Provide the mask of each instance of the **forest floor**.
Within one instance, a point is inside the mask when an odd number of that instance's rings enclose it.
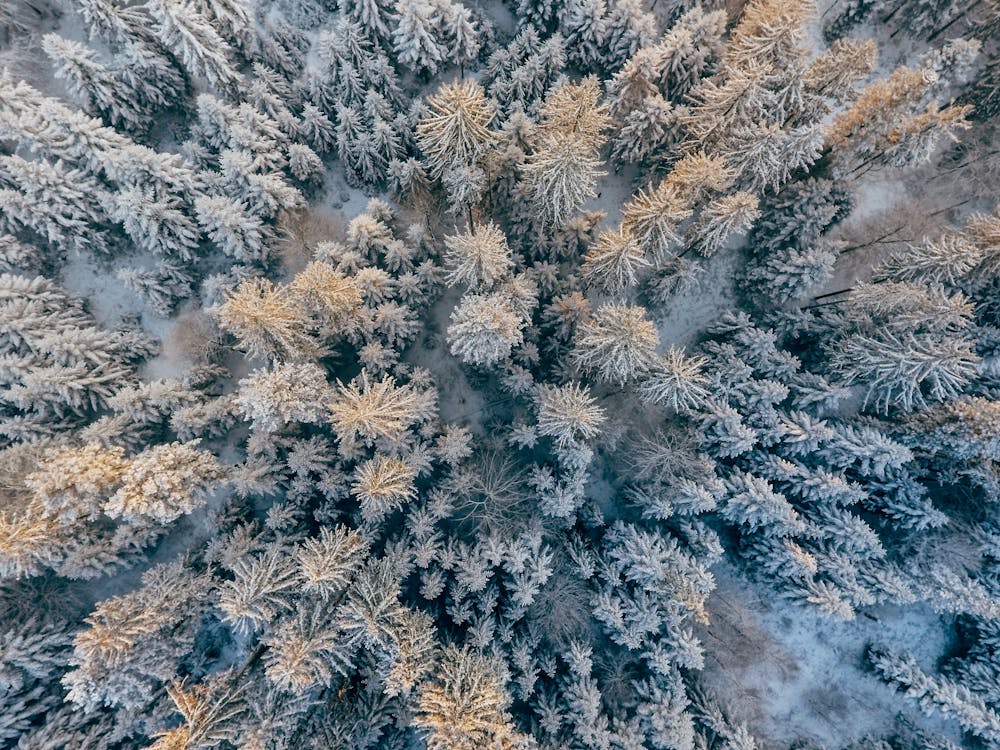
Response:
[[[886,730],[901,720],[960,742],[960,735],[953,724],[921,715],[913,702],[906,700],[864,668],[863,656],[870,642],[890,642],[914,655],[926,669],[948,650],[951,627],[944,618],[923,605],[868,607],[851,622],[835,621],[780,598],[765,586],[747,580],[727,562],[720,562],[713,570],[718,586],[708,601],[709,624],[696,630],[706,650],[702,682],[731,711],[733,718],[746,722],[762,748],[788,747],[795,742],[806,742],[808,747],[841,748],[868,735],[883,736]]]

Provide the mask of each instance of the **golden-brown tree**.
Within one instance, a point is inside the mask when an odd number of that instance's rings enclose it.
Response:
[[[288,289],[300,308],[308,312],[330,333],[339,333],[350,330],[355,324],[355,317],[362,303],[361,294],[354,280],[338,272],[329,264],[319,261],[313,261],[297,274],[288,285]]]
[[[482,656],[467,647],[461,649],[451,646],[445,648],[440,662],[431,679],[420,688],[413,724],[423,731],[428,750],[512,750],[526,745],[526,739],[517,733],[507,710],[509,699],[499,678],[496,668]]]
[[[564,83],[550,91],[539,110],[540,122],[535,131],[532,149],[522,169],[524,186],[533,200],[541,223],[559,226],[588,199],[596,196],[596,182],[603,174],[599,151],[605,140],[604,131],[611,125],[606,105],[600,102],[601,92],[597,79],[592,77],[577,83]]]
[[[339,395],[329,406],[335,430],[342,440],[353,440],[356,435],[373,442],[377,437],[397,442],[411,426],[428,418],[433,412],[434,399],[432,393],[419,391],[410,386],[397,386],[394,378],[388,376],[374,383],[370,380],[367,372],[363,370],[357,378],[346,385],[341,384],[338,389]]]
[[[477,82],[467,79],[442,85],[438,91],[427,99],[428,112],[417,124],[417,143],[424,155],[432,176],[438,179],[445,172],[457,166],[469,166],[475,163],[485,151],[497,141],[497,135],[488,128],[496,115],[495,104],[485,94]]]
[[[582,269],[583,278],[589,283],[612,293],[620,293],[637,284],[640,272],[651,265],[644,248],[630,232],[620,226],[615,229],[603,231],[588,250],[584,258]]]
[[[356,471],[352,491],[359,500],[362,517],[367,521],[378,521],[415,496],[416,490],[414,483],[416,476],[416,471],[410,463],[401,459],[377,454],[373,458],[360,465]]]
[[[309,318],[307,311],[302,307],[299,297],[289,294],[288,290],[265,279],[252,279],[241,283],[230,295],[218,311],[219,322],[222,328],[236,336],[240,346],[250,357],[281,360],[315,356],[321,351],[315,339],[308,334]]]

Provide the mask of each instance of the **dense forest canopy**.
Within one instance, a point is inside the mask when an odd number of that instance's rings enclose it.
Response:
[[[990,0],[330,0],[0,0],[0,747],[21,750],[368,750],[687,750],[1000,748],[1000,5]]]

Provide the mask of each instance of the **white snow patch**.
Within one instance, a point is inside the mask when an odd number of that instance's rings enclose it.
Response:
[[[746,722],[765,748],[786,746],[797,740],[807,740],[838,749],[865,736],[885,736],[899,715],[930,731],[960,742],[960,734],[954,723],[921,715],[915,703],[905,698],[866,669],[864,661],[865,648],[872,642],[892,643],[893,647],[911,654],[929,671],[948,648],[949,625],[925,605],[869,607],[850,622],[836,621],[783,599],[762,585],[745,580],[729,563],[720,563],[714,570],[718,586],[709,601],[710,624],[697,630],[706,651],[704,682],[733,712],[735,718]]]
[[[439,416],[444,423],[468,426],[475,434],[485,435],[483,423],[485,412],[490,405],[485,400],[480,390],[472,386],[459,359],[449,352],[446,337],[451,314],[461,296],[461,290],[451,289],[438,299],[425,316],[423,335],[409,347],[404,358],[408,363],[428,369],[434,376],[439,395]]]
[[[87,300],[88,310],[101,325],[108,327],[114,327],[127,320],[139,318],[147,307],[138,296],[115,276],[112,268],[100,268],[92,257],[72,253],[60,270],[60,283],[67,293]]]
[[[735,281],[741,259],[740,251],[729,250],[716,255],[709,259],[698,259],[704,266],[698,283],[694,288],[676,295],[665,305],[657,309],[651,309],[650,314],[657,321],[662,350],[670,345],[691,346],[706,327],[726,311],[735,307]]]
[[[861,221],[874,215],[886,213],[899,203],[908,199],[907,191],[899,179],[887,179],[888,175],[883,173],[874,173],[874,175],[853,185],[855,201],[855,208],[844,224]]]

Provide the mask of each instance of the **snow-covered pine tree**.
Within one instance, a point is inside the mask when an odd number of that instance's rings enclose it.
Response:
[[[0,648],[5,656],[5,687],[4,706],[6,720],[0,734],[4,741],[21,741],[30,733],[38,718],[58,709],[53,695],[45,688],[57,679],[59,672],[64,668],[70,636],[66,631],[66,617],[62,615],[52,617],[31,613],[15,627],[5,629],[0,635]]]
[[[625,115],[620,128],[613,137],[612,146],[612,157],[620,161],[635,163],[657,163],[665,157],[671,147],[681,139],[681,132],[674,107],[665,98],[658,94],[648,96]]]
[[[152,191],[133,188],[108,195],[105,205],[109,217],[121,223],[125,231],[135,244],[146,252],[158,255],[171,256],[187,261],[193,257],[198,246],[201,234],[197,225],[184,211],[184,206],[180,199],[172,197],[157,199]]]
[[[659,90],[671,101],[679,104],[684,102],[689,92],[715,71],[725,49],[723,37],[726,26],[726,13],[721,10],[705,11],[701,5],[695,4],[685,10],[652,49]]]
[[[756,189],[768,186],[776,190],[797,170],[810,168],[827,145],[828,115],[851,96],[851,85],[869,71],[875,62],[869,45],[845,45],[814,59],[807,41],[807,23],[816,11],[811,0],[783,4],[772,0],[749,2],[732,34],[716,73],[697,84],[690,92],[692,103],[679,117],[693,145],[727,155],[728,164],[736,170],[741,186]]]
[[[175,678],[184,656],[194,645],[202,615],[210,612],[210,595],[214,587],[211,576],[194,571],[181,560],[153,566],[142,575],[141,584],[132,590],[100,601],[73,639],[73,654],[69,661],[70,669],[61,679],[68,700],[79,709],[114,711],[118,709],[139,710],[150,703],[150,697]],[[197,726],[210,725],[209,711],[203,710]]]
[[[974,694],[978,694],[989,704],[995,706],[998,698],[996,686],[997,682],[998,667],[994,644],[997,632],[997,623],[977,618],[968,622],[963,622],[960,632],[966,642],[970,644],[968,650],[960,656],[947,660],[941,670],[944,676],[966,687]]]
[[[655,360],[659,337],[656,327],[645,316],[646,310],[641,307],[606,304],[596,309],[591,316],[580,324],[574,340],[573,361],[585,372],[594,374],[602,381],[621,386],[647,372]]]
[[[112,518],[124,517],[128,519],[149,518],[161,524],[169,523],[205,503],[210,493],[226,475],[226,471],[211,452],[196,449],[200,441],[194,440],[187,443],[178,442],[151,447],[132,458],[121,476],[119,489],[104,504],[104,511]]]
[[[106,194],[94,178],[80,170],[68,168],[59,161],[28,160],[13,154],[0,157],[0,225],[6,233],[14,234],[27,230],[52,245],[62,253],[107,252],[109,239],[102,225],[107,223],[108,217],[100,201]]]
[[[451,646],[444,649],[439,663],[432,676],[419,690],[413,722],[422,733],[429,750],[475,750],[485,745],[503,750],[514,750],[526,741],[516,730],[508,710],[510,700],[494,666],[487,658],[467,647],[461,649]]]
[[[154,31],[164,46],[172,51],[191,76],[204,78],[211,86],[224,93],[234,92],[242,79],[232,63],[232,49],[215,30],[211,21],[196,8],[194,4],[180,0],[150,0],[145,4],[154,22]]]
[[[436,73],[439,67],[447,58],[447,51],[442,45],[438,30],[440,21],[436,7],[428,0],[397,0],[395,7],[396,21],[392,36],[397,63],[404,68],[432,74]]]
[[[37,247],[20,241],[10,234],[0,236],[0,273],[26,273],[38,271],[43,265],[41,255]]]
[[[287,288],[299,307],[308,313],[318,325],[320,333],[324,335],[339,335],[352,330],[356,324],[363,301],[360,287],[355,279],[343,275],[327,263],[318,260],[311,262],[290,281]]]
[[[111,126],[127,132],[144,133],[152,123],[152,114],[136,89],[128,90],[123,87],[123,76],[112,68],[99,60],[96,52],[87,46],[64,38],[56,34],[46,34],[42,39],[42,47],[52,63],[57,77],[65,81],[73,95],[82,102],[83,108],[88,114],[100,117]],[[144,72],[155,82],[153,70]],[[172,72],[168,67],[164,72]]]
[[[281,172],[269,170],[261,165],[256,157],[248,151],[226,149],[220,153],[219,160],[221,171],[221,179],[219,184],[229,196],[266,218],[271,218],[281,210],[298,208],[304,204],[304,198],[301,192],[290,184]]]
[[[610,71],[618,69],[641,48],[654,43],[658,33],[658,25],[655,16],[635,0],[613,0],[604,21],[603,70]]]
[[[278,122],[271,117],[246,103],[233,105],[209,93],[201,93],[196,100],[198,121],[192,128],[192,139],[212,152],[217,153],[226,149],[247,151],[259,159],[261,167],[272,169],[283,167],[282,154],[288,144],[288,137]]]
[[[125,44],[136,39],[151,40],[155,38],[149,27],[149,17],[145,8],[141,5],[123,7],[107,0],[80,0],[77,5],[90,39],[96,39],[115,44]]]
[[[115,275],[127,286],[137,292],[157,314],[167,318],[182,300],[189,298],[193,292],[195,278],[189,271],[190,266],[181,260],[160,258],[150,270],[136,267],[120,268]]]
[[[659,60],[656,47],[643,47],[636,52],[614,75],[607,83],[609,110],[615,118],[622,119],[636,107],[640,105],[649,97],[663,96],[657,78]]]
[[[524,187],[535,203],[538,220],[544,225],[559,226],[589,198],[596,196],[596,180],[603,175],[599,150],[604,141],[603,131],[610,125],[606,105],[599,103],[600,91],[595,78],[591,77],[577,84],[565,83],[551,90],[540,108],[541,122],[536,130],[532,150],[522,168]]]
[[[954,716],[965,731],[989,741],[997,741],[1000,737],[1000,716],[978,696],[972,693],[964,686],[943,678],[932,677],[926,674],[912,657],[898,654],[887,648],[879,646],[871,646],[866,655],[872,667],[883,680],[904,693],[908,697],[918,701],[926,714],[935,709],[948,716]]]
[[[435,396],[431,390],[420,390],[410,385],[397,386],[394,377],[388,376],[374,382],[370,380],[367,371],[362,370],[361,374],[347,385],[338,385],[339,394],[329,405],[335,432],[342,441],[349,442],[359,437],[371,443],[380,438],[392,442],[400,441],[408,429],[431,419],[435,413]]]
[[[597,196],[596,185],[597,179],[607,173],[601,170],[603,163],[594,153],[593,149],[585,143],[570,136],[550,136],[538,144],[522,168],[524,184],[537,210],[540,224],[556,226],[561,225],[589,199]]]
[[[829,98],[838,103],[844,104],[852,102],[857,95],[856,85],[863,81],[876,67],[878,48],[873,40],[860,41],[844,38],[833,41],[828,49],[812,61],[805,73],[805,89],[811,96]]]
[[[729,521],[740,526],[750,532],[761,530],[765,535],[786,536],[804,532],[806,528],[804,522],[785,496],[777,492],[766,480],[748,473],[741,472],[734,474],[726,480],[726,494],[722,509],[723,516]]]
[[[704,368],[710,397],[692,413],[701,424],[703,448],[732,470],[725,478],[738,497],[732,510],[735,523],[757,523],[744,514],[746,502],[756,512],[771,507],[776,521],[741,531],[740,551],[754,577],[771,581],[783,595],[839,617],[852,617],[856,608],[880,601],[912,602],[915,594],[895,565],[887,557],[884,543],[858,511],[874,512],[891,524],[906,528],[931,527],[945,520],[916,483],[915,454],[871,425],[831,415],[817,418],[816,409],[827,410],[844,398],[833,394],[841,389],[801,369],[801,363],[778,347],[778,334],[755,327],[747,315],[725,315],[701,347],[713,364]]]
[[[376,454],[373,458],[357,466],[351,491],[359,500],[362,518],[370,523],[379,521],[402,505],[415,497],[416,493],[414,484],[416,477],[416,469],[407,461],[397,458]]]
[[[654,188],[641,189],[622,208],[622,225],[633,235],[648,254],[662,264],[674,255],[672,251],[681,241],[678,225],[692,215],[696,206],[715,192],[726,188],[732,180],[733,171],[725,166],[724,158],[718,157],[708,157],[699,152],[684,157],[676,163],[669,174]]]
[[[463,284],[474,290],[489,290],[509,275],[513,268],[514,263],[511,250],[503,233],[497,225],[491,222],[484,225],[479,225],[472,231],[449,236],[445,238],[446,249],[443,260],[449,271],[446,278],[449,285]]]
[[[568,59],[572,64],[588,73],[605,72],[603,65],[608,37],[608,10],[605,0],[568,0],[561,9],[559,16],[559,30],[565,40]]]
[[[383,46],[391,45],[391,23],[395,20],[393,8],[381,0],[339,0],[338,5],[341,14],[364,29],[368,36]]]
[[[247,212],[244,206],[224,196],[216,196],[202,195],[195,199],[195,209],[198,221],[206,235],[227,255],[245,263],[258,262],[266,258],[268,252],[267,243],[269,232],[260,219]]]
[[[39,576],[49,569],[72,578],[90,578],[101,574],[127,560],[130,545],[142,543],[144,534],[109,531],[107,521],[101,516],[101,506],[107,495],[115,489],[128,465],[121,448],[106,448],[93,444],[79,446],[65,444],[50,446],[21,446],[0,451],[0,462],[5,472],[7,497],[11,502],[0,511],[0,578],[23,578]]]
[[[309,333],[307,327],[308,315],[294,294],[263,279],[253,279],[242,282],[230,295],[218,310],[219,325],[225,330],[236,336],[240,345],[250,357],[265,359],[293,359],[317,355],[319,351],[319,344]]]
[[[417,124],[417,143],[423,153],[431,176],[440,177],[444,172],[459,166],[472,166],[480,159],[484,152],[497,141],[497,135],[488,128],[496,116],[495,104],[487,98],[481,86],[476,81],[462,80],[444,85],[427,100],[427,113]]]
[[[563,386],[540,385],[536,395],[538,413],[537,422],[539,434],[552,438],[557,444],[568,445],[579,440],[589,440],[595,437],[606,417],[603,409],[590,394],[589,389],[576,383]]]
[[[969,333],[973,307],[963,293],[949,294],[944,288],[904,282],[884,282],[876,284],[860,284],[843,303],[843,310],[825,314],[840,317],[841,330],[826,343],[832,356],[831,371],[838,374],[846,385],[859,384],[865,388],[865,401],[883,412],[895,407],[910,411],[930,401],[944,401],[959,395],[979,374],[980,361]]]
[[[15,441],[35,441],[68,430],[92,419],[107,405],[107,401],[116,391],[135,377],[135,363],[151,354],[154,349],[153,343],[137,332],[103,330],[84,309],[80,301],[70,297],[54,283],[41,277],[34,278],[5,274],[0,276],[0,319],[4,320],[5,332],[0,338],[0,354],[5,356],[5,381],[8,385],[0,396],[5,406],[5,416],[0,425],[0,433]]]
[[[252,19],[253,9],[246,0],[197,0],[197,7],[227,41],[232,43],[245,57],[254,51],[256,39],[254,24]]]
[[[279,72],[288,80],[295,80],[304,69],[305,58],[310,46],[309,39],[302,30],[296,28],[280,15],[269,15],[258,23],[257,37],[259,48],[258,56],[263,63]]]
[[[884,165],[909,166],[924,162],[930,158],[941,138],[954,138],[954,133],[969,127],[964,117],[972,110],[967,106],[950,106],[941,108],[935,100],[934,84],[940,79],[935,71],[924,68],[899,67],[888,77],[871,83],[862,90],[853,105],[834,120],[827,137],[827,145],[837,157],[837,173],[855,175]]]
[[[634,286],[637,282],[642,271],[651,265],[642,246],[630,232],[619,226],[619,228],[606,230],[600,234],[584,256],[581,270],[583,277],[589,284],[597,286],[608,292],[620,293]]]
[[[523,342],[523,331],[527,322],[524,315],[510,295],[502,291],[487,294],[467,294],[453,311],[447,333],[451,352],[468,364],[493,366],[509,358],[513,349]]]
[[[861,384],[864,389],[865,404],[871,404],[877,411],[888,412],[893,406],[909,412],[931,401],[944,401],[959,395],[978,374],[979,359],[969,340],[921,336],[910,333],[897,334],[888,331],[876,336],[854,334],[840,341],[829,367],[847,385]]]
[[[652,403],[665,405],[678,412],[693,410],[705,404],[709,396],[709,380],[702,370],[709,360],[702,356],[686,357],[684,351],[675,347],[670,347],[665,354],[659,357],[647,374],[640,379],[638,391],[641,398]]]
[[[774,191],[787,182],[795,171],[814,162],[822,151],[826,127],[818,123],[786,128],[782,128],[777,122],[764,125],[753,124],[739,128],[731,134],[722,150],[728,162],[737,167],[737,182],[752,191],[760,191],[767,189]]]
[[[907,243],[905,248],[890,253],[874,270],[874,279],[879,282],[889,280],[920,283],[957,289],[962,287],[964,279],[979,268],[984,259],[985,249],[960,234],[946,234],[936,239],[924,238],[920,243]]]
[[[493,52],[487,61],[483,77],[484,84],[490,96],[509,112],[513,112],[518,104],[525,111],[531,111],[554,83],[564,67],[566,57],[565,44],[560,34],[554,34],[543,41],[534,27],[529,25],[521,29],[509,45]]]
[[[753,294],[766,293],[770,298],[780,302],[805,296],[809,291],[830,278],[837,255],[832,243],[824,236],[851,211],[852,194],[843,186],[832,180],[814,178],[793,183],[761,206],[761,213],[750,236],[753,258],[746,275],[746,289]]]
[[[303,139],[319,154],[327,153],[335,143],[334,125],[322,110],[307,101],[302,107],[297,126],[297,134]]]
[[[723,247],[734,236],[746,233],[760,216],[758,197],[744,190],[715,199],[706,205],[695,222],[689,227],[686,239],[686,244],[704,256],[711,256]]]
[[[476,60],[481,48],[481,33],[469,8],[459,3],[446,2],[442,0],[438,0],[442,7],[442,24],[444,28],[442,35],[450,51],[449,62],[459,65],[462,70],[469,64]]]
[[[297,423],[321,424],[327,419],[324,404],[332,395],[323,369],[311,363],[277,365],[270,369],[255,370],[239,382],[239,392],[235,403],[243,418],[251,422],[255,430],[272,432]]]

